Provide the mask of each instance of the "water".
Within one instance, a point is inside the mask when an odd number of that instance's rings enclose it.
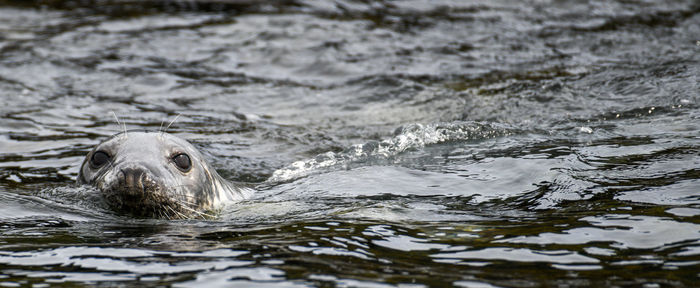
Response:
[[[378,1],[107,1],[0,1],[0,253],[0,286],[228,286],[293,287],[297,286],[406,287],[458,286],[463,287],[692,287],[700,283],[700,93],[700,6],[694,1]],[[257,188],[254,198],[226,207],[216,219],[177,220],[135,219],[105,209],[91,189],[74,185],[81,159],[100,140],[123,129],[115,121],[112,110],[129,129],[155,130],[179,116],[168,131],[195,143],[224,177]]]

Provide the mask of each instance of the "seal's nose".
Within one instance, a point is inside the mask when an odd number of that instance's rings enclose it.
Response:
[[[123,176],[122,181],[123,186],[127,188],[127,190],[133,193],[138,191],[142,193],[145,189],[145,184],[147,181],[147,171],[142,168],[122,168],[121,171]]]

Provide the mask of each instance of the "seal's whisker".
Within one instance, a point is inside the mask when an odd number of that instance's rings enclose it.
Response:
[[[181,207],[186,209],[189,210],[193,211],[193,210],[195,207],[196,206],[194,202],[183,200],[180,199],[175,201],[176,203],[181,205]]]
[[[158,130],[158,132],[163,133],[162,129],[163,127],[163,125],[165,121],[165,119],[162,119],[160,126]]]
[[[171,219],[175,218],[176,215],[170,215],[171,213],[169,212],[173,210],[170,207],[166,206],[164,207],[166,207],[165,214],[167,215],[165,215],[167,219]]]
[[[124,131],[125,136],[128,137],[127,129],[126,128],[126,124],[121,122],[114,111],[111,111],[114,117],[117,122],[118,126],[122,126]]]
[[[182,114],[183,113],[179,113],[168,125],[163,132],[167,132],[167,131],[170,127]]]
[[[177,211],[171,207],[169,206],[164,206],[166,207],[171,211],[176,214],[174,215],[179,217],[179,219],[187,219],[186,215],[183,214]]]
[[[189,195],[182,193],[177,193],[177,195],[176,196],[181,198],[188,199],[197,199],[195,195]],[[191,185],[172,185],[174,186],[169,186],[170,188],[191,187],[193,186]],[[195,204],[192,202],[188,204]]]
[[[183,199],[175,201],[179,204],[184,205],[188,207],[195,206],[195,203],[191,201],[187,201],[186,199]]]
[[[161,213],[163,214],[163,218],[170,219],[174,218],[176,215],[173,214],[169,211],[172,210],[169,206],[163,206],[167,209],[161,209],[160,212]]]
[[[106,160],[109,162],[107,162],[109,166],[109,168],[114,168],[115,166],[114,167],[114,162],[112,158],[111,157]]]
[[[214,216],[210,214],[200,211],[198,211],[194,209],[184,206],[181,208],[183,208],[200,216],[206,216],[210,218],[214,218]],[[203,217],[201,218],[206,220],[208,218]]]
[[[196,197],[194,196],[185,196],[185,198],[180,200],[183,203],[188,204],[188,206],[195,206],[196,202]]]

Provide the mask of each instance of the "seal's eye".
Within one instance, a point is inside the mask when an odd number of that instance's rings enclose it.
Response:
[[[90,162],[93,168],[98,168],[104,165],[109,162],[110,158],[110,157],[106,152],[100,151],[96,151],[92,156]]]
[[[186,154],[176,154],[172,159],[175,164],[181,171],[186,172],[190,170],[191,166],[191,162],[190,157]]]

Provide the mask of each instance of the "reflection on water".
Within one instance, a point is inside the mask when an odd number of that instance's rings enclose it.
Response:
[[[0,263],[0,286],[91,285],[190,286],[511,287],[588,287],[595,286],[692,287],[700,280],[700,201],[699,65],[700,6],[694,1],[635,2],[623,1],[527,1],[523,2],[423,1],[74,1],[0,1]],[[177,220],[133,219],[110,210],[95,190],[73,184],[83,157],[100,140],[123,129],[115,123],[112,110],[129,129],[155,130],[179,116],[168,131],[194,142],[224,177],[252,185],[258,190],[251,199],[225,207],[216,219]]]
[[[563,234],[545,233],[536,237],[517,237],[513,239],[501,240],[497,242],[520,243],[532,243],[545,244],[549,243],[570,244],[584,244],[592,242],[614,242],[613,247],[621,249],[633,248],[638,249],[650,249],[662,247],[676,242],[691,241],[697,238],[700,233],[700,226],[692,223],[679,223],[670,219],[642,216],[633,216],[621,214],[615,215],[605,215],[601,217],[585,217],[579,220],[589,222],[592,226],[604,228],[585,227],[568,230]],[[622,229],[617,229],[613,227],[622,227]]]

